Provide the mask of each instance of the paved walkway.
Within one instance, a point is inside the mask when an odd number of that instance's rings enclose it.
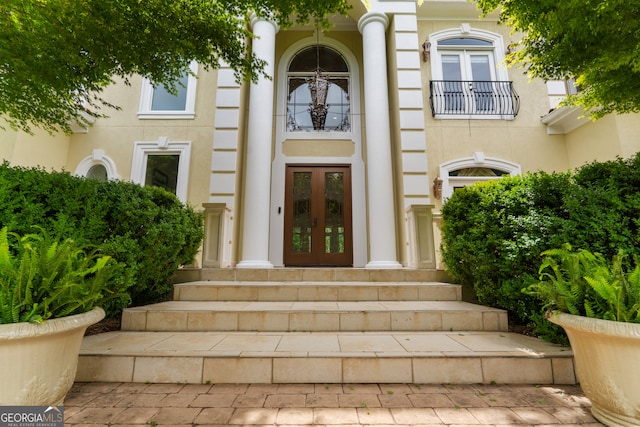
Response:
[[[161,426],[165,425],[182,426],[204,425],[209,426],[235,425],[252,426],[298,426],[309,425],[332,426],[472,426],[601,426],[590,413],[590,403],[578,386],[484,385],[332,384],[287,384],[201,385],[122,383],[76,383],[65,401],[65,426],[131,426],[140,425]]]

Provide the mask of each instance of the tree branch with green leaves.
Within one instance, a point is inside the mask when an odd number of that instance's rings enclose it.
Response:
[[[610,113],[640,112],[640,2],[624,0],[474,0],[485,15],[499,9],[501,21],[522,35],[515,51],[510,54],[507,60],[524,66],[530,76],[550,80],[575,79],[581,91],[566,98],[565,105],[582,106],[593,120]]]
[[[253,36],[248,26],[250,13],[272,20],[285,29],[294,23],[316,22],[327,28],[330,14],[345,14],[349,6],[345,0],[78,0],[27,0],[0,2],[0,15],[4,17],[0,30],[0,116],[13,128],[31,132],[34,125],[50,132],[61,130],[69,132],[74,122],[86,123],[86,114],[96,117],[103,117],[102,106],[117,107],[106,102],[100,94],[117,77],[127,81],[134,73],[148,78],[155,84],[175,89],[176,82],[194,60],[208,68],[217,68],[222,60],[236,71],[238,79],[256,79],[262,72],[265,63],[252,54],[250,40]]]

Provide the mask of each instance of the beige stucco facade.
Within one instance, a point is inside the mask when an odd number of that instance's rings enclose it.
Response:
[[[319,35],[312,26],[282,30],[255,20],[253,30],[263,32],[256,53],[267,59],[273,77],[254,84],[239,84],[226,66],[213,70],[198,69],[193,100],[192,115],[148,114],[143,99],[150,86],[141,77],[132,77],[128,85],[118,82],[105,90],[104,98],[121,109],[104,111],[108,116],[70,135],[51,135],[38,131],[33,135],[7,130],[0,133],[0,157],[15,165],[35,166],[84,174],[93,165],[105,165],[110,178],[141,182],[148,156],[167,152],[182,156],[178,179],[185,189],[182,200],[207,214],[207,238],[202,257],[195,264],[214,267],[245,266],[279,267],[287,264],[286,187],[290,166],[340,166],[350,170],[350,240],[353,266],[379,268],[439,268],[437,249],[439,242],[438,217],[443,201],[455,186],[472,182],[456,175],[461,169],[494,169],[511,175],[537,171],[565,171],[591,161],[631,156],[640,150],[640,115],[608,116],[596,122],[580,119],[581,113],[556,107],[546,82],[529,79],[520,68],[506,68],[501,60],[515,36],[493,16],[480,19],[473,3],[456,0],[425,0],[420,7],[413,1],[370,0],[368,9],[357,0],[349,17],[336,19],[334,29]],[[288,104],[288,66],[300,51],[319,44],[339,53],[348,68],[349,126],[346,131],[291,131]],[[510,82],[518,97],[519,108],[515,113],[478,114],[478,98],[468,100],[471,110],[453,114],[448,111],[432,112],[431,81],[447,81],[445,62],[453,60],[470,74],[477,71],[481,60],[490,65],[491,81]],[[478,46],[463,46],[470,39],[484,40]],[[434,187],[434,181],[442,183],[442,189]]]

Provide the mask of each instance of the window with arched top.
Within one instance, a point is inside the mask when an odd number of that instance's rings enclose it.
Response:
[[[462,158],[441,164],[439,179],[441,182],[442,197],[443,201],[449,198],[453,193],[457,189],[479,182],[497,179],[506,176],[521,175],[521,169],[519,165],[505,160],[486,157],[483,152],[476,152],[470,157]]]
[[[86,178],[93,179],[101,181],[107,181],[108,179],[108,174],[107,170],[105,166],[101,164],[98,164],[91,166],[86,175]]]
[[[512,119],[517,115],[519,108],[519,98],[508,76],[505,68],[500,65],[504,58],[504,49],[502,37],[497,34],[473,28],[466,23],[457,28],[438,32],[431,35],[430,39],[432,78],[430,85],[430,102],[433,116],[439,118],[493,118]]]
[[[116,164],[110,157],[106,155],[104,150],[100,149],[94,149],[91,155],[86,157],[79,162],[74,174],[77,176],[85,177],[89,179],[104,180],[116,180],[120,178],[117,172]]]
[[[287,113],[286,131],[291,132],[321,132],[347,132],[351,131],[349,87],[350,89],[349,68],[345,59],[339,52],[327,46],[315,45],[304,48],[294,55],[289,64],[287,71]]]

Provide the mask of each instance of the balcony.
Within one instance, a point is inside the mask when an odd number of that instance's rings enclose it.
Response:
[[[454,116],[468,118],[485,118],[512,119],[518,114],[520,105],[520,98],[514,89],[511,81],[454,81],[432,80],[430,84],[430,103],[433,117]]]

